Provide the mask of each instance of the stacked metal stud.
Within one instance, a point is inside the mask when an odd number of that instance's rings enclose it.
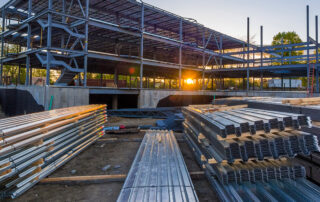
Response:
[[[202,106],[190,106],[183,109],[185,120],[183,124],[187,142],[193,150],[199,162],[205,170],[208,178],[218,192],[221,199],[229,201],[265,200],[266,199],[278,200],[285,199],[300,199],[309,200],[320,196],[320,189],[309,182],[305,179],[305,171],[304,167],[293,162],[291,158],[299,154],[303,154],[307,155],[314,151],[319,151],[318,140],[316,136],[311,134],[300,131],[301,126],[311,126],[311,121],[309,117],[300,114],[284,113],[273,111],[245,108],[242,106],[235,106],[231,107],[223,106],[206,105]],[[299,197],[289,193],[293,191],[301,192],[302,188],[305,192]],[[290,189],[282,187],[282,183],[291,185]],[[281,191],[273,191],[273,189]]]
[[[3,119],[0,120],[0,188],[1,198],[7,197],[16,198],[27,190],[78,154],[104,134],[103,128],[106,121],[106,105],[89,105],[87,106],[80,106],[60,109]]]

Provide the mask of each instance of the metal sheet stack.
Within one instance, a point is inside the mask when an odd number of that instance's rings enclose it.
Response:
[[[15,198],[23,193],[34,185],[43,178],[47,176],[79,153],[104,134],[103,127],[106,121],[106,105],[89,105],[87,106],[80,106],[60,109],[2,119],[0,121],[0,188],[1,198],[8,197]]]
[[[196,156],[198,161],[203,167],[209,180],[219,193],[221,199],[229,201],[266,200],[298,199],[311,200],[320,196],[320,188],[311,184],[305,178],[305,171],[304,167],[293,162],[291,158],[299,154],[303,154],[307,155],[314,151],[319,151],[318,140],[316,136],[299,130],[302,126],[311,127],[311,121],[309,117],[300,114],[286,113],[265,110],[245,108],[245,106],[234,106],[230,107],[226,106],[208,105],[201,106],[197,105],[183,108],[183,112],[185,117],[184,128],[187,142],[193,150]],[[301,192],[302,190],[306,191],[298,197],[290,192]],[[284,184],[290,184],[290,186],[283,188]]]
[[[172,131],[151,130],[147,131],[138,151],[135,158],[117,201],[120,202],[135,201],[139,202],[146,201],[198,201],[193,185],[177,142]]]

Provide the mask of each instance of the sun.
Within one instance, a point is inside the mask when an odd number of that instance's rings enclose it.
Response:
[[[190,85],[194,83],[194,81],[190,78],[186,80],[187,84],[189,84]]]

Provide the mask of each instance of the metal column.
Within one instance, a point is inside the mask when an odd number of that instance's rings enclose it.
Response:
[[[17,85],[21,84],[20,83],[20,75],[21,69],[21,65],[19,62],[18,68],[18,72]]]
[[[203,68],[202,75],[202,90],[206,89],[205,88],[205,83],[204,79],[205,75],[205,29],[203,26],[202,41],[203,48],[202,57],[202,64]]]
[[[260,29],[260,43],[261,53],[260,58],[261,56],[260,61],[260,68],[262,68],[263,64],[263,26],[261,26]],[[263,90],[263,73],[261,69],[260,74],[260,90]]]
[[[310,56],[310,49],[309,51],[310,46],[309,43],[310,45],[309,29],[309,5],[307,5],[306,10],[306,18],[307,28],[306,32],[307,36],[307,90],[310,91],[310,60],[309,62]]]
[[[32,85],[32,68],[30,66],[30,70],[29,81],[29,85]]]
[[[88,31],[89,15],[89,0],[86,0],[86,8],[85,13],[86,17],[85,15],[86,20],[85,25],[85,40],[84,49],[85,53],[84,58],[84,87],[87,87],[87,76],[88,60]]]
[[[242,52],[243,53],[242,56],[243,56],[242,59],[245,60],[245,43],[243,43]],[[242,63],[242,67],[244,68],[245,67],[245,63],[246,62]]]
[[[182,18],[180,18],[179,31],[179,38],[180,42],[179,51],[179,89],[181,90],[182,85],[181,84],[182,68],[182,50],[183,38],[182,34],[183,34]]]
[[[0,85],[2,85],[3,75],[3,60],[2,62],[4,55],[4,35],[1,35],[1,61],[0,76]],[[3,7],[2,12],[2,33],[4,32],[5,28],[5,10]]]
[[[315,32],[316,42],[316,93],[319,93],[319,52],[318,47],[319,49],[318,45],[319,41],[318,43],[318,16],[315,16],[315,30],[316,34]]]
[[[140,89],[144,88],[143,87],[143,58],[144,54],[143,56],[144,46],[144,3],[142,3],[141,6],[141,30],[140,47]]]
[[[61,35],[61,48],[63,49],[65,45],[65,36],[63,32]],[[65,10],[66,6],[65,0],[61,0],[62,2],[61,1],[62,5],[62,13],[65,14]],[[61,17],[61,21],[62,23],[66,23],[65,17],[63,14]],[[80,85],[80,82],[79,83]]]
[[[219,46],[220,60],[220,68],[223,68],[223,62],[222,58],[223,50],[223,38],[224,37],[220,36]]]
[[[249,91],[249,86],[250,88],[249,83],[249,62],[250,56],[249,58],[250,44],[250,20],[248,16],[247,21],[247,52],[248,50],[247,57],[247,81],[246,80],[247,84],[247,91]]]
[[[26,59],[26,77],[25,84],[26,86],[30,85],[30,56],[31,55],[27,54]],[[30,50],[31,48],[31,26],[29,22],[27,25],[27,50]],[[29,0],[28,3],[28,18],[30,18],[32,14],[32,0]]]
[[[223,62],[222,58],[223,50],[223,40],[222,36],[220,36],[219,47],[220,59],[220,63],[219,61],[220,65],[221,70],[223,67]],[[220,82],[219,80],[220,84],[220,89],[224,89],[224,81],[221,75],[220,76]]]
[[[114,83],[116,86],[117,88],[118,86],[118,67],[115,67],[114,72]]]
[[[49,0],[48,3],[48,8],[49,10],[48,15],[48,19],[47,36],[47,53],[46,74],[46,85],[50,85],[50,67],[51,63],[50,52],[51,44],[52,26],[52,15],[51,11],[52,7],[52,0]]]

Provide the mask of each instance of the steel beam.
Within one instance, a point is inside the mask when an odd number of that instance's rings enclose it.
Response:
[[[318,36],[318,16],[315,16],[315,30],[316,34],[315,32],[316,42],[316,92],[319,93],[319,51]]]
[[[246,80],[247,84],[247,90],[248,92],[250,87],[249,82],[249,76],[250,78],[249,72],[249,68],[250,52],[249,54],[250,48],[250,19],[248,16],[247,21],[247,52],[248,50],[247,57],[247,81]]]
[[[85,53],[84,60],[84,85],[86,88],[87,84],[87,75],[88,59],[88,35],[89,29],[88,31],[89,22],[88,24],[89,18],[89,0],[86,0],[85,16],[86,20],[85,25],[85,42],[84,49]]]
[[[306,49],[307,53],[307,88],[309,92],[310,90],[310,64],[309,57],[310,51],[309,47],[310,42],[309,33],[309,5],[307,5],[306,10],[306,27],[307,43],[307,51]]]
[[[52,13],[50,12],[48,12],[48,19],[47,36],[47,44],[46,67],[46,85],[50,85],[50,69],[51,61],[50,52],[52,36]],[[52,8],[52,0],[48,0],[48,9],[51,10]]]
[[[263,65],[263,53],[262,49],[263,45],[263,26],[261,26],[260,29],[260,45],[261,49],[260,60],[260,69]],[[260,90],[263,90],[263,73],[261,70],[260,75]]]
[[[182,18],[180,18],[179,25],[179,38],[180,42],[179,47],[179,87],[180,91],[182,87],[181,81],[182,73],[182,52],[183,36],[183,23]]]
[[[199,47],[195,47],[189,44],[185,43],[184,43],[180,40],[177,40],[166,37],[151,33],[145,31],[144,34],[144,38],[147,39],[175,46],[180,47],[181,43],[182,42],[182,47],[190,48],[191,49],[198,52],[203,52],[203,48]],[[118,25],[112,23],[101,21],[96,19],[90,18],[89,25],[102,28],[105,29],[126,34],[133,36],[139,37],[140,39],[140,33],[129,31],[119,27]],[[243,62],[245,61],[239,58],[230,56],[230,55],[225,54],[221,56],[225,59],[227,59],[234,60],[239,62]],[[213,55],[218,57],[220,55],[219,54],[211,50],[207,49],[205,49],[205,53]]]
[[[3,82],[3,66],[4,50],[4,37],[2,33],[1,37],[1,60],[0,75],[0,85],[4,84],[3,83],[2,80]],[[2,10],[2,32],[3,34],[5,30],[5,24],[6,16],[5,7],[3,7]]]
[[[272,71],[281,70],[299,69],[305,69],[307,66],[307,64],[296,64],[294,65],[283,65],[267,66],[263,66],[261,69],[261,70],[268,70]],[[259,71],[260,69],[258,68],[252,67],[248,67],[250,68],[244,67],[246,68],[233,68],[215,69],[210,69],[206,70],[206,73],[215,72],[223,72],[240,71],[246,71],[248,68],[251,71]]]
[[[17,84],[15,85],[19,85],[20,83],[20,76],[21,68],[21,64],[19,63],[18,67],[18,71]]]
[[[25,84],[26,86],[30,85],[30,54],[27,54],[26,59],[26,77]],[[29,22],[27,25],[28,32],[27,30],[27,49],[30,50],[31,48],[31,25]],[[28,0],[28,17],[29,19],[32,15],[32,0]]]
[[[144,52],[143,54],[144,50],[144,3],[142,3],[141,6],[141,20],[140,24],[141,23],[140,27],[141,31],[140,42],[140,86],[139,86],[141,90],[143,87],[143,67],[144,61],[143,56],[144,58]]]
[[[202,74],[202,88],[200,89],[204,90],[205,88],[205,65],[206,67],[205,60],[205,53],[203,50],[202,56],[202,65],[203,69]],[[202,40],[203,49],[204,51],[205,49],[205,45],[206,47],[205,40],[205,30],[203,26],[202,35]]]

